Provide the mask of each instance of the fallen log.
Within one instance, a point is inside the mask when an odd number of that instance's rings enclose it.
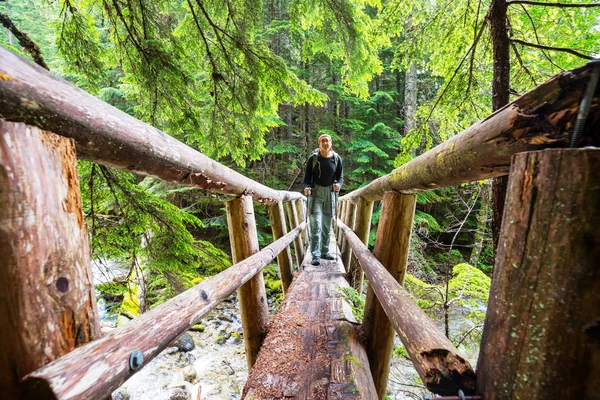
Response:
[[[344,196],[339,200],[348,200],[356,204],[358,197],[370,201],[381,200],[385,191],[394,191],[409,194],[481,180],[508,174],[511,156],[520,152],[538,150],[550,147],[566,147],[569,143],[569,132],[573,129],[577,116],[580,103],[591,73],[591,66],[587,65],[580,68],[558,74],[537,88],[527,93],[498,111],[436,147],[367,185]],[[600,84],[592,102],[581,146],[600,145]]]
[[[396,332],[406,349],[425,386],[432,392],[443,395],[456,394],[459,389],[471,394],[475,388],[475,374],[469,363],[463,357],[459,355],[457,350],[435,324],[411,298],[408,293],[385,268],[352,231],[348,226],[339,221],[338,223],[369,281],[369,285],[373,290]]]
[[[11,121],[24,122],[75,140],[78,158],[147,176],[154,176],[166,181],[183,184],[234,196],[251,195],[254,200],[268,204],[305,197],[300,193],[274,190],[250,179],[202,154],[165,133],[123,112],[4,48],[0,47],[0,116]]]
[[[150,361],[175,339],[189,329],[213,308],[258,273],[294,240],[306,226],[304,222],[291,232],[254,255],[201,283],[101,338],[81,347],[26,376],[23,381],[23,388],[27,398],[44,400],[49,399],[104,399],[140,367]],[[139,363],[134,371],[130,366],[130,360],[135,350],[140,350],[143,355],[143,363]]]

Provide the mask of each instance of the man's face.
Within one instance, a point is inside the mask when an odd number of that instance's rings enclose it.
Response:
[[[319,143],[319,147],[320,151],[325,152],[329,152],[327,151],[331,150],[332,144],[332,139],[326,136],[324,136],[320,138]]]

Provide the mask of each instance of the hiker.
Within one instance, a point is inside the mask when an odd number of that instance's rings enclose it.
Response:
[[[328,255],[332,218],[337,206],[337,195],[343,183],[343,167],[341,157],[332,150],[332,139],[330,135],[324,134],[317,139],[319,146],[307,160],[304,178],[304,195],[309,196],[308,205],[308,211],[310,223],[310,245],[312,257],[312,265],[320,265],[320,259],[334,260],[334,256]]]

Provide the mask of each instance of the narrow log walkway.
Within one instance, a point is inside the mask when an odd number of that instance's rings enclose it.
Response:
[[[322,260],[320,266],[311,266],[311,256],[308,251],[303,263],[303,269],[295,278],[279,310],[269,323],[267,336],[248,379],[242,398],[255,400],[260,399],[378,399],[370,371],[367,355],[361,340],[360,326],[353,316],[351,306],[344,300],[341,288],[350,286],[344,277],[345,272],[338,249],[338,261]],[[332,237],[332,248],[336,242]]]

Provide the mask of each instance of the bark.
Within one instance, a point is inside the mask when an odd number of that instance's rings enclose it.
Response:
[[[485,182],[481,188],[481,203],[477,216],[477,224],[474,236],[474,242],[469,261],[470,265],[476,266],[483,248],[484,242],[486,235],[485,231],[487,226],[489,211],[491,204],[491,182]]]
[[[489,15],[491,36],[493,45],[493,58],[494,62],[492,90],[492,106],[493,111],[497,111],[509,103],[510,85],[510,43],[507,28],[507,5],[506,0],[493,0],[490,6],[490,11]],[[493,190],[492,198],[493,202],[492,231],[493,246],[496,250],[500,233],[508,180],[506,177],[498,177],[492,179]]]
[[[416,196],[399,194],[389,192],[384,196],[382,213],[377,232],[376,242],[373,254],[387,270],[395,281],[403,285],[408,259],[409,247],[416,202]],[[370,282],[367,292],[363,324],[367,339],[366,347],[372,374],[379,398],[383,400],[386,394],[390,365],[394,347],[394,328],[377,298]]]
[[[354,231],[364,245],[368,246],[373,206],[373,202],[366,201],[361,199],[357,206],[356,216],[354,226]],[[363,272],[356,260],[349,262],[348,272],[346,277],[351,287],[360,292],[362,291],[363,281]]]
[[[460,388],[466,393],[474,392],[475,384],[475,374],[469,364],[458,352],[437,326],[412,299],[410,295],[396,280],[364,245],[347,225],[340,223],[340,227],[344,232],[366,275],[377,298],[380,302],[394,329],[399,336],[424,384],[429,390],[435,393],[445,395],[455,394]]]
[[[579,150],[556,149],[520,154],[514,157],[510,175],[509,190],[482,341],[478,367],[478,389],[486,399],[533,399],[550,397],[558,399],[596,399],[600,380],[599,314],[600,271],[598,264],[600,251],[600,150]]]
[[[163,180],[197,187],[219,193],[237,196],[246,194],[253,196],[254,200],[270,204],[304,197],[299,193],[273,190],[246,177],[220,164],[163,132],[130,116],[5,49],[0,47],[0,116],[9,120],[24,122],[75,139],[77,157],[143,175],[155,176]]]
[[[279,203],[269,206],[268,209],[273,238],[276,241],[287,234],[287,229],[285,221],[285,214],[283,204],[279,202]],[[290,249],[288,247],[277,256],[277,257],[283,289],[286,294],[293,278],[292,274],[293,264]]]
[[[508,174],[511,156],[519,152],[543,149],[549,147],[563,147],[568,145],[570,131],[574,125],[579,107],[579,103],[587,85],[591,71],[591,66],[585,66],[578,69],[562,73],[554,77],[544,84],[511,103],[487,118],[390,173],[341,198],[356,203],[358,196],[371,201],[381,199],[385,191],[395,191],[408,194],[480,180]],[[596,91],[586,126],[583,146],[600,145],[600,91]]]
[[[251,369],[255,361],[265,336],[268,320],[268,311],[265,286],[262,273],[258,273],[238,289],[238,295],[248,369]],[[254,211],[251,197],[246,196],[240,198],[229,200],[226,204],[228,227],[233,259],[234,263],[238,263],[258,252],[259,248]]]
[[[215,276],[208,279],[97,340],[75,350],[65,356],[30,374],[24,379],[28,398],[41,400],[50,399],[72,400],[105,398],[135,372],[129,368],[128,361],[132,352],[137,349],[142,350],[145,365],[163,350],[174,340],[194,325],[217,305],[231,295],[235,290],[255,276],[292,242],[306,225],[302,225],[259,252]]]
[[[242,395],[242,399],[266,399],[283,398],[306,399],[376,399],[376,393],[369,371],[367,354],[360,340],[361,335],[354,327],[355,321],[350,306],[344,299],[339,287],[348,287],[340,261],[328,261],[327,265],[311,266],[308,255],[301,272],[292,285],[286,299],[269,325],[269,332],[255,365],[250,374]]]
[[[416,63],[412,62],[405,76],[404,105],[404,136],[416,127],[417,96],[417,72]],[[416,156],[416,148],[412,150],[413,156]]]
[[[74,145],[72,140],[22,124],[0,121],[0,365],[0,388],[4,399],[24,398],[18,392],[18,383],[23,376],[99,336],[98,318],[90,265],[90,255],[87,233],[82,213]]]

